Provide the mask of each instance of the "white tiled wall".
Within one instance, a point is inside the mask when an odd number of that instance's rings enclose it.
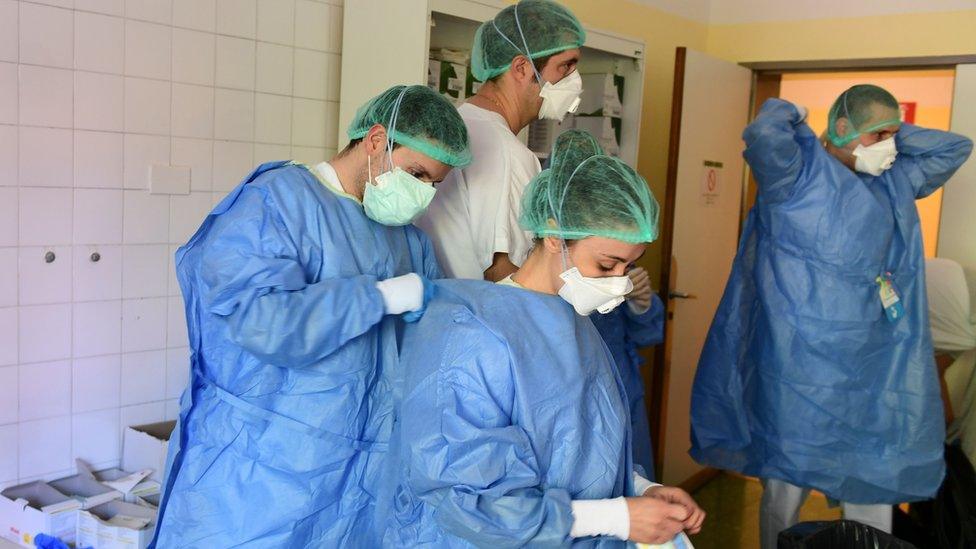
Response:
[[[0,486],[67,473],[78,456],[98,466],[117,464],[125,425],[176,417],[178,399],[188,376],[188,354],[182,302],[173,271],[175,249],[191,235],[210,208],[256,165],[264,161],[292,158],[310,163],[330,157],[336,146],[342,10],[340,0],[0,0]],[[149,194],[148,173],[153,163],[191,167],[189,195]]]

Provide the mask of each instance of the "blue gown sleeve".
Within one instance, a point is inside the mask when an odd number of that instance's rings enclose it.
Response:
[[[746,146],[743,156],[749,165],[757,182],[758,192],[771,203],[781,202],[789,197],[803,165],[801,148],[796,138],[796,126],[802,123],[799,113],[793,104],[779,99],[769,99],[763,105],[756,119],[745,129],[743,136]]]
[[[900,168],[891,173],[907,177],[917,198],[926,197],[944,185],[969,156],[974,145],[969,138],[949,132],[922,128],[909,124],[903,124],[896,134],[896,143],[898,155],[895,165]]]
[[[423,256],[422,260],[423,264],[423,275],[430,280],[435,280],[444,278],[436,257],[433,245],[428,236],[421,231],[417,230],[416,232],[420,238]]]
[[[660,344],[664,338],[664,305],[658,294],[652,294],[652,299],[650,307],[647,311],[641,314],[634,313],[628,305],[624,306],[625,313],[626,331],[628,338],[639,347],[646,347]]]
[[[208,237],[201,267],[201,276],[205,285],[207,310],[229,324],[233,342],[264,361],[281,366],[301,367],[324,358],[380,322],[384,314],[384,305],[374,277],[366,276],[327,279],[311,284],[278,209],[262,190],[246,189],[212,229],[213,233]],[[334,258],[336,262],[354,258]]]
[[[439,368],[424,379],[402,405],[403,439],[408,446],[409,468],[406,481],[420,498],[436,509],[434,517],[442,530],[478,546],[568,546],[572,540],[569,534],[573,522],[568,491],[542,487],[540,469],[528,435],[512,421],[514,390],[506,347],[484,329],[471,329],[454,324]]]

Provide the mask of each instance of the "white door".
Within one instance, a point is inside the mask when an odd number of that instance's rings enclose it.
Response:
[[[663,414],[662,483],[669,485],[683,484],[704,469],[690,458],[690,401],[692,385],[701,349],[726,283],[737,246],[744,173],[741,134],[748,121],[752,73],[749,69],[690,50],[678,48],[669,176],[673,183],[673,224],[669,234],[667,225],[661,228],[666,239],[671,234],[671,268],[665,269],[672,297],[669,302],[663,395]],[[666,203],[665,225],[669,219]],[[680,128],[675,128],[675,120],[680,120]]]
[[[976,216],[972,215],[976,207],[976,161],[969,159],[945,186],[943,195],[938,248],[938,256],[955,260],[971,271],[976,272],[976,245],[973,241],[973,235],[976,235]],[[976,64],[957,66],[954,86],[951,125],[951,131],[968,136],[976,136],[976,104],[973,100],[976,95]]]

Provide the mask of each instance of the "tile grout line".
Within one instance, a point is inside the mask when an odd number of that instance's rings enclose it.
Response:
[[[69,334],[69,348],[68,375],[70,392],[68,397],[69,429],[69,439],[68,444],[69,450],[68,463],[70,468],[71,460],[75,455],[74,440],[74,358],[75,354],[74,343],[75,334],[74,313],[74,292],[72,283],[69,289],[69,297],[71,301],[68,311],[70,329]],[[76,75],[74,68],[77,63],[75,12],[70,9],[72,34],[71,39],[72,54],[71,95],[70,109],[71,115],[71,163],[72,167],[71,178],[71,242],[74,243],[74,233],[75,207],[76,203],[74,185],[74,150],[75,128],[75,79]],[[74,277],[74,258],[72,258],[72,282]]]
[[[122,374],[122,351],[124,347],[125,325],[125,301],[124,297],[125,277],[125,261],[127,246],[125,234],[126,206],[126,180],[127,174],[126,159],[126,141],[127,141],[125,104],[126,96],[125,76],[123,76],[122,97],[123,108],[122,113],[122,197],[121,230],[119,250],[121,256],[120,260],[119,293],[120,298],[119,325],[118,331],[119,343],[118,400],[119,398],[118,417],[119,427],[117,431],[119,438],[119,462],[121,466],[121,441],[122,437],[121,416]],[[123,47],[122,72],[127,73],[126,66],[128,55],[127,41],[128,35],[128,29],[127,20],[124,16],[126,12],[126,2],[123,1]]]
[[[17,453],[15,457],[17,484],[22,479],[20,458],[21,450],[21,411],[22,397],[19,389],[21,382],[21,358],[22,352],[20,319],[21,315],[20,282],[21,273],[20,264],[20,244],[21,240],[20,227],[22,216],[20,182],[21,178],[20,143],[21,104],[20,51],[21,20],[20,15],[21,3],[17,3],[17,58],[16,70],[18,86],[17,93],[16,137],[17,143],[17,177],[15,194],[17,201],[17,262],[18,268],[16,307],[14,315],[17,334],[17,394],[17,425],[16,429],[17,447]]]

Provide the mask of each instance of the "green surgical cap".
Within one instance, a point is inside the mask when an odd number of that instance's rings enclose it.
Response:
[[[585,41],[585,31],[576,17],[564,6],[548,0],[523,0],[514,5],[507,7],[497,14],[495,18],[484,23],[477,29],[472,48],[471,70],[474,77],[480,81],[486,81],[507,71],[516,55],[524,55],[532,59],[543,57],[567,50],[581,47]]]
[[[870,133],[886,126],[901,123],[899,105],[894,96],[884,89],[874,85],[862,84],[853,86],[844,92],[836,99],[829,112],[828,123],[828,137],[835,146],[842,147],[858,138],[861,134]],[[846,118],[849,122],[849,132],[843,136],[837,134],[836,123],[839,118]],[[895,116],[891,116],[893,110]]]
[[[631,243],[643,243],[657,240],[659,207],[646,182],[635,170],[619,159],[605,155],[596,140],[587,132],[580,130],[569,130],[558,137],[553,149],[550,168],[542,172],[531,181],[523,199],[520,225],[538,237],[552,236],[568,240],[576,240],[592,236],[599,236]]]
[[[391,140],[453,167],[464,167],[470,163],[471,158],[466,127],[455,106],[441,95],[425,86],[417,85],[410,86],[398,85],[383,92],[358,109],[347,131],[347,136],[352,140],[363,138],[374,124],[379,124],[385,127]]]

